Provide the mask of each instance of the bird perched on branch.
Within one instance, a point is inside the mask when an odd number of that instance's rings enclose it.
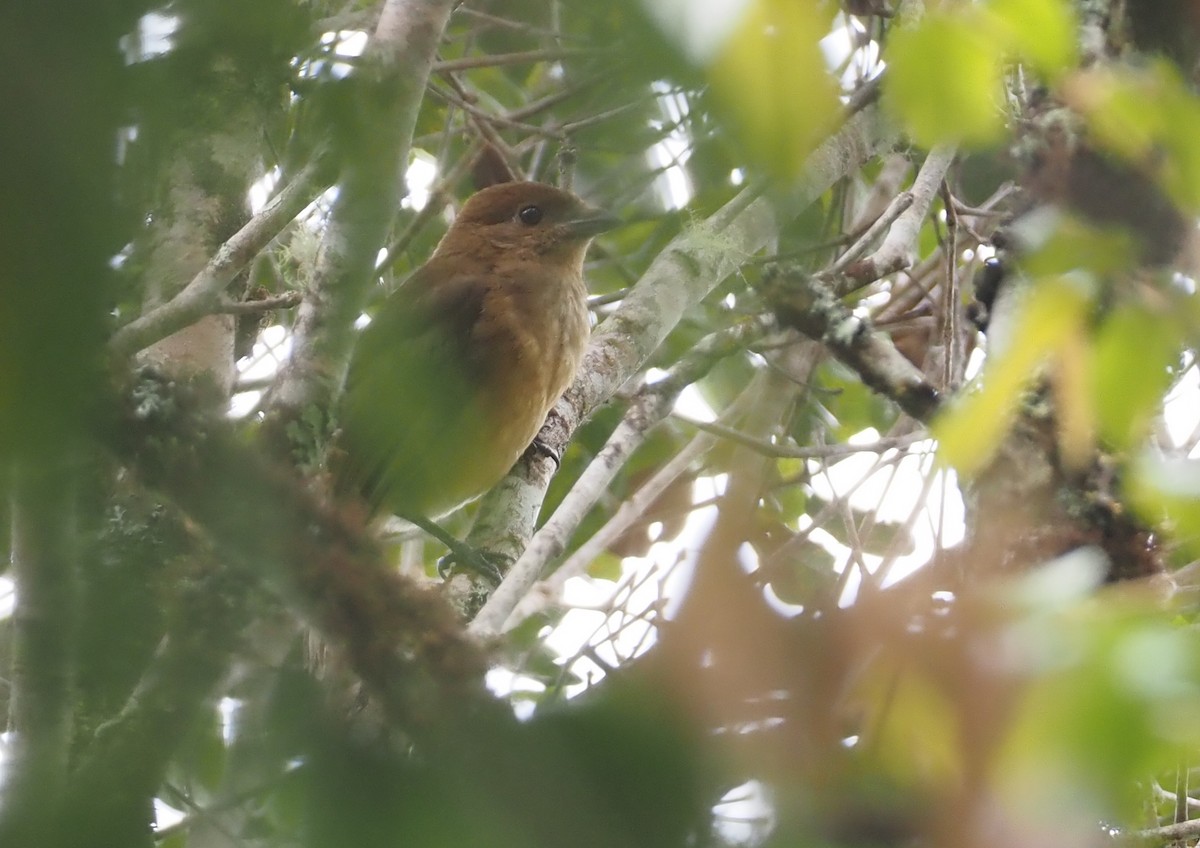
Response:
[[[469,198],[428,261],[391,294],[362,333],[352,357],[338,417],[342,457],[334,489],[358,491],[375,513],[385,508],[417,523],[444,515],[493,487],[533,441],[550,409],[571,382],[581,362],[590,331],[581,265],[591,239],[617,222],[567,191],[539,183],[515,182],[488,187]]]

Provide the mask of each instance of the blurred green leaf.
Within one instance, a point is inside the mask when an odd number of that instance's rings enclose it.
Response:
[[[780,0],[753,0],[728,40],[708,65],[709,78],[718,106],[727,115],[731,128],[750,156],[770,172],[785,178],[797,176],[806,158],[832,126],[840,110],[835,83],[826,68],[818,43],[829,31],[830,18],[817,4]]]
[[[834,569],[835,558],[826,548],[810,540],[805,540],[796,545],[793,541],[787,563],[771,569],[767,577],[767,582],[778,598],[785,603],[800,605],[811,604],[815,598],[827,599],[839,576]]]
[[[1138,784],[1142,776],[1173,767],[1181,747],[1200,742],[1200,647],[1186,630],[1164,623],[1156,600],[1148,593],[1108,594],[1098,599],[1086,599],[1050,616],[1016,620],[1013,645],[1021,645],[1040,670],[1032,681],[998,765],[1001,791],[1013,802],[1029,806],[1040,792],[1069,805],[1077,813],[1112,820],[1117,817],[1129,820],[1138,814],[1142,799]],[[1064,794],[1064,779],[1072,789]]]
[[[602,552],[588,566],[587,573],[589,577],[610,581],[615,581],[620,578],[622,571],[622,559],[608,552]]]
[[[798,483],[779,487],[773,490],[773,500],[778,507],[780,520],[786,523],[794,522],[798,517],[805,514],[808,508],[809,500],[807,489],[804,485]],[[786,460],[777,460],[777,472],[782,479],[789,479],[806,473],[806,467],[803,460]]]
[[[981,376],[979,389],[967,395],[940,415],[932,427],[942,458],[964,476],[970,476],[985,467],[1012,425],[1025,388],[1037,373],[1037,369],[1067,340],[1077,336],[1092,304],[1091,288],[1080,276],[1072,278],[1062,277],[1037,281],[1019,309],[1008,348],[990,355]]]
[[[1133,67],[1127,65],[1093,70],[1074,76],[1064,87],[1065,97],[1082,115],[1092,136],[1099,145],[1143,169],[1155,178],[1160,188],[1180,206],[1193,211],[1200,209],[1200,153],[1193,141],[1200,130],[1200,101],[1170,62],[1160,60]]]
[[[880,556],[909,554],[915,549],[915,542],[902,523],[881,521],[874,510],[863,510],[846,505],[846,519],[828,522],[821,527],[842,544],[865,553]],[[808,495],[809,515],[816,515],[828,506],[828,501],[815,495]],[[857,531],[852,535],[845,525],[847,521],[852,522]]]
[[[541,682],[550,690],[560,687],[566,687],[576,685],[581,682],[579,676],[566,667],[557,653],[551,650],[543,644],[537,647],[523,658],[521,673]],[[540,693],[531,696],[538,701],[544,696]]]
[[[987,5],[975,5],[929,14],[916,25],[896,32],[889,46],[889,78],[886,90],[887,104],[902,118],[914,139],[927,147],[940,142],[957,142],[969,146],[986,146],[999,141],[1005,124],[1001,102],[1004,61],[1014,58],[1024,61],[1051,81],[1076,64],[1076,22],[1069,6],[1061,0],[995,0]]]
[[[1164,95],[1164,109],[1168,117],[1162,129],[1160,144],[1166,155],[1161,162],[1158,181],[1166,193],[1180,206],[1195,213],[1200,207],[1200,150],[1195,140],[1200,136],[1200,101],[1192,89],[1181,81],[1175,80],[1167,89]]]
[[[179,766],[190,780],[211,793],[215,793],[224,778],[228,757],[228,750],[222,735],[221,718],[214,707],[205,711],[195,720],[177,755]]]
[[[1000,138],[1003,128],[1003,117],[998,101],[1002,92],[1000,54],[1003,47],[982,28],[977,17],[968,15],[930,14],[912,29],[903,29],[895,33],[889,46],[889,66],[885,97],[889,108],[902,119],[915,141],[927,147],[942,142],[957,142],[974,146],[992,144]]]
[[[1013,52],[1052,82],[1065,69],[1074,67],[1076,62],[1077,22],[1071,6],[1062,0],[991,0],[987,7],[989,29]]]
[[[860,533],[858,541],[863,552],[871,555],[884,556],[895,555],[902,556],[911,554],[915,551],[916,543],[911,534],[903,523],[878,520],[872,516],[874,519],[869,529],[864,533]]]
[[[868,388],[848,368],[836,361],[826,361],[817,371],[817,385],[824,390],[821,395],[824,405],[835,418],[837,423],[832,432],[839,442],[846,442],[853,436],[871,428],[884,433],[895,420],[897,414],[894,405],[878,393]]]
[[[1200,557],[1200,459],[1165,459],[1153,453],[1143,453],[1133,465],[1128,476],[1126,491],[1131,503],[1151,526],[1164,526],[1170,533],[1173,540],[1188,550],[1193,558]]]
[[[1162,81],[1156,74],[1107,67],[1078,75],[1069,81],[1066,91],[1069,101],[1075,104],[1087,123],[1089,132],[1104,148],[1134,162],[1142,161],[1152,151],[1156,138],[1161,135],[1166,117],[1160,106],[1157,91]]]
[[[1146,435],[1153,419],[1159,412],[1164,394],[1171,380],[1170,366],[1177,360],[1184,330],[1182,322],[1171,316],[1136,306],[1127,306],[1117,309],[1107,316],[1095,335],[1093,352],[1092,389],[1100,435],[1117,449],[1128,448]]]
[[[1136,244],[1128,232],[1121,229],[1099,227],[1085,222],[1074,216],[1048,211],[1037,215],[1031,226],[1036,229],[1036,241],[1022,258],[1021,265],[1023,272],[1031,277],[1051,277],[1084,270],[1099,278],[1112,274],[1126,271],[1135,265],[1137,254]]]
[[[963,777],[962,748],[957,737],[955,704],[936,680],[914,673],[908,673],[897,679],[890,675],[877,675],[868,679],[868,685],[882,687],[868,696],[874,704],[888,704],[877,730],[878,738],[874,743],[881,769],[909,786],[916,784],[959,783]]]

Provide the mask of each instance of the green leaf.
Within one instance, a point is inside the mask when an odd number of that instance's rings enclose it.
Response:
[[[773,499],[778,508],[779,518],[784,524],[793,522],[800,516],[805,514],[808,508],[808,495],[806,487],[800,484],[777,487],[773,492]],[[790,460],[780,460],[781,464]],[[786,477],[791,475],[780,475]]]
[[[1126,485],[1129,501],[1148,524],[1164,525],[1174,540],[1187,549],[1193,557],[1200,557],[1200,461],[1192,459],[1167,460],[1147,452],[1134,463]]]
[[[800,605],[811,604],[815,598],[827,598],[836,584],[837,574],[834,569],[835,560],[832,554],[822,546],[810,540],[805,540],[792,548],[786,564],[780,567],[771,569],[768,583],[778,598],[785,603]]]
[[[1136,783],[1145,775],[1174,767],[1180,746],[1195,745],[1200,724],[1200,652],[1190,632],[1163,622],[1157,601],[1148,593],[1109,594],[1071,605],[1052,615],[1025,617],[1014,622],[1006,642],[1035,674],[997,768],[999,791],[1010,803],[1037,804],[1036,796],[1067,800],[1056,787],[1068,779],[1078,816],[1090,806],[1096,815],[1125,817],[1136,814],[1143,799]]]
[[[1124,229],[1096,227],[1073,216],[1054,213],[1037,213],[1034,223],[1042,236],[1034,247],[1022,259],[1021,267],[1029,277],[1052,277],[1085,270],[1098,277],[1125,271],[1136,265],[1137,247],[1130,234]]]
[[[1101,437],[1116,448],[1127,448],[1144,437],[1161,406],[1163,396],[1171,380],[1170,366],[1176,361],[1183,331],[1182,323],[1140,307],[1123,307],[1110,314],[1097,332],[1094,340],[1092,392],[1097,414],[1097,423]]]
[[[1200,101],[1185,85],[1177,81],[1166,93],[1164,100],[1165,120],[1160,141],[1166,156],[1162,159],[1159,182],[1168,195],[1178,204],[1193,213],[1200,209],[1200,147],[1195,143],[1200,134]]]
[[[904,122],[913,138],[922,145],[931,146],[940,142],[957,142],[974,146],[985,146],[999,140],[1003,130],[1003,116],[997,102],[1001,92],[1000,44],[981,28],[977,17],[964,15],[928,15],[917,27],[896,32],[889,47],[889,77],[885,93],[887,106]]]
[[[606,551],[600,553],[588,566],[587,571],[588,577],[616,582],[620,577],[622,572],[622,559]]]
[[[543,683],[547,688],[571,686],[582,682],[578,675],[571,671],[569,666],[564,666],[560,657],[543,644],[538,646],[529,654],[524,657],[520,668],[521,674]],[[545,693],[526,692],[526,699],[539,703],[546,697]]]
[[[221,720],[216,710],[212,709],[201,714],[192,725],[179,750],[178,763],[188,777],[201,787],[215,793],[223,780],[228,759],[228,752],[222,735]]]
[[[836,418],[837,424],[833,431],[834,437],[843,442],[870,427],[884,433],[895,420],[897,414],[895,406],[878,393],[868,388],[842,364],[835,361],[822,366],[818,373],[821,387],[830,391],[825,402],[826,409]]]
[[[806,158],[832,126],[840,110],[836,85],[826,68],[818,43],[829,32],[829,21],[816,4],[789,0],[755,0],[706,68],[718,110],[723,113],[747,154],[775,175],[786,178],[798,175]]]
[[[916,542],[903,523],[876,520],[866,533],[859,533],[859,542],[864,553],[881,556],[898,555],[910,555],[916,550]]]
[[[1193,211],[1200,209],[1200,153],[1194,140],[1200,132],[1200,101],[1170,63],[1160,60],[1144,67],[1095,70],[1076,75],[1064,88],[1064,98],[1083,115],[1091,136],[1099,146],[1146,170],[1154,176],[1160,188],[1180,206]]]
[[[1133,72],[1123,68],[1119,70],[1106,69],[1090,71],[1073,77],[1065,88],[1066,99],[1084,116],[1090,134],[1102,147],[1133,162],[1144,161],[1153,150],[1157,138],[1161,136],[1166,119],[1161,103],[1162,78],[1158,74],[1142,70]]]
[[[1061,0],[993,0],[988,9],[992,31],[1010,49],[1051,81],[1064,70],[1076,66],[1077,22],[1070,6]]]

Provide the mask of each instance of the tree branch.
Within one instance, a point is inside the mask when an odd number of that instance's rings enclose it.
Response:
[[[191,571],[178,602],[178,614],[135,690],[115,718],[100,726],[70,778],[69,807],[76,812],[71,819],[85,823],[89,830],[112,834],[135,832],[144,826],[145,805],[162,784],[169,763],[200,711],[211,706],[208,697],[225,673],[245,624],[244,607],[249,584],[244,573],[234,573],[204,553],[191,556]],[[122,821],[131,815],[133,822]]]
[[[587,48],[556,48],[512,53],[480,56],[438,61],[433,64],[433,72],[442,73],[489,67],[496,67],[519,64],[531,64],[547,61],[555,61],[582,56],[597,56],[599,51]]]
[[[292,308],[298,305],[303,299],[302,293],[298,291],[290,291],[277,295],[254,300],[240,301],[222,301],[217,311],[224,314],[241,315],[253,315],[275,310]]]
[[[945,175],[956,154],[956,146],[943,144],[931,150],[917,175],[909,192],[912,200],[891,226],[880,248],[861,261],[850,264],[835,282],[834,291],[840,298],[869,283],[910,266],[922,226]]]
[[[77,585],[70,478],[60,458],[27,458],[14,470],[12,546],[13,575],[19,591],[13,615],[13,649],[9,727],[15,733],[6,778],[5,812],[0,816],[0,833],[37,832],[61,813],[72,728],[72,644]]]
[[[345,152],[338,194],[324,231],[313,279],[293,326],[293,352],[267,402],[272,425],[280,431],[308,405],[326,406],[353,346],[353,323],[365,303],[376,268],[376,261],[395,217],[416,118],[437,47],[454,4],[452,0],[387,0],[361,63],[351,80],[359,100],[346,114],[355,114],[363,124],[341,134],[355,148]]]
[[[693,438],[630,496],[624,500],[610,519],[594,534],[577,548],[552,574],[533,586],[520,601],[502,627],[506,630],[512,629],[531,616],[557,602],[566,581],[572,577],[583,575],[592,562],[636,522],[643,518],[663,492],[716,444],[719,438],[709,433],[701,433]],[[757,397],[757,383],[753,383],[724,410],[722,417],[728,420],[737,420]]]
[[[398,576],[386,567],[382,553],[359,525],[325,509],[295,475],[250,450],[220,413],[208,410],[196,391],[172,383],[152,373],[144,373],[117,409],[111,429],[99,435],[120,459],[133,468],[146,483],[166,495],[205,532],[219,558],[265,582],[320,631],[330,645],[345,652],[353,669],[364,679],[393,725],[418,735],[460,711],[477,713],[494,708],[481,680],[486,665],[474,642],[466,638],[456,617],[439,595]]]
[[[781,323],[793,327],[813,339],[824,343],[837,358],[857,372],[864,384],[890,398],[908,414],[919,421],[928,422],[941,404],[941,395],[921,372],[900,353],[887,335],[872,328],[868,321],[857,316],[823,284],[801,272],[768,265],[764,270],[764,293],[775,308]]]
[[[1161,844],[1179,842],[1196,838],[1200,835],[1200,819],[1194,819],[1162,826],[1129,832],[1123,841],[1134,842],[1152,842]]]
[[[905,191],[897,194],[881,215],[865,230],[861,236],[832,263],[826,273],[830,276],[842,273],[851,263],[862,255],[882,232],[893,224],[899,216],[912,207],[914,198],[911,192]]]
[[[205,267],[174,297],[118,329],[108,343],[109,353],[118,358],[128,357],[135,353],[208,315],[225,311],[223,297],[225,290],[241,270],[305,208],[323,188],[319,176],[322,165],[318,159],[308,164],[256,215],[223,244]]]

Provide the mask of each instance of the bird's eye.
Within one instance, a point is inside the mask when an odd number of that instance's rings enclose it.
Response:
[[[542,219],[543,215],[541,208],[535,205],[529,205],[521,208],[518,213],[518,217],[521,222],[526,225],[531,226],[538,224]]]

